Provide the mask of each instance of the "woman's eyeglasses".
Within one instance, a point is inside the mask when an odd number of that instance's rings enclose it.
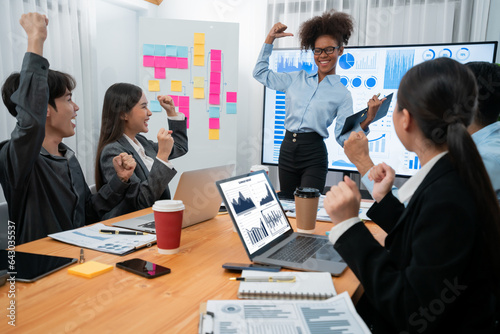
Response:
[[[314,55],[320,55],[324,52],[327,54],[333,54],[335,50],[340,48],[340,46],[334,46],[336,47],[330,46],[323,49],[323,48],[312,48]]]

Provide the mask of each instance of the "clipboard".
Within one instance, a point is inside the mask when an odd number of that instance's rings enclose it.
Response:
[[[342,135],[350,131],[354,128],[356,124],[363,122],[366,119],[367,115],[368,108],[366,108],[346,118],[344,125],[340,134]],[[377,121],[386,116],[391,102],[392,101],[393,93],[392,93],[385,97],[386,99],[382,103],[372,123]]]
[[[200,304],[199,311],[199,322],[198,333],[201,334],[213,334],[214,332],[214,320],[215,314],[209,311],[207,313],[207,303],[205,302]]]

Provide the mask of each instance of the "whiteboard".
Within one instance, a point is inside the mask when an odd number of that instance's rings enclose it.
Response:
[[[149,101],[156,100],[157,95],[189,96],[189,127],[187,132],[189,140],[189,152],[184,156],[171,161],[179,173],[170,185],[171,189],[175,189],[180,173],[184,171],[235,163],[236,159],[236,152],[238,104],[237,97],[239,93],[237,89],[238,77],[238,48],[239,24],[233,23],[146,18],[140,18],[139,27],[139,85],[143,90]],[[167,45],[167,50],[172,50],[172,46],[177,46],[179,50],[188,50],[187,68],[165,68],[165,79],[155,79],[155,67],[144,67],[144,54],[151,45]],[[217,76],[211,75],[211,50],[221,50],[220,89],[220,105],[209,105],[210,79]],[[166,112],[162,110],[158,112],[153,112],[149,122],[149,132],[145,136],[153,141],[157,141],[156,136],[160,128],[168,128]],[[195,51],[195,35],[204,34],[204,66],[194,66],[193,62]],[[214,140],[209,139],[209,118],[214,118],[214,112],[209,116],[210,107],[220,107],[218,139]],[[204,99],[194,98],[195,76],[198,87],[202,76],[204,87]],[[149,92],[149,80],[158,80],[160,85],[160,92]],[[226,103],[227,92],[236,93],[236,103]],[[172,81],[182,82],[182,92],[172,91],[176,87],[171,85]],[[198,43],[195,53],[199,54],[200,48]],[[175,108],[179,113],[179,106]]]

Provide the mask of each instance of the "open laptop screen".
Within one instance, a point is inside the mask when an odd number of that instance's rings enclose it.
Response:
[[[251,255],[292,229],[290,224],[281,206],[274,190],[264,170],[252,173],[243,175],[217,182],[220,191],[226,206],[244,242],[248,252]]]

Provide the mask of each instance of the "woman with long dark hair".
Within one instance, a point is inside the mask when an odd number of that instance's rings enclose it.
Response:
[[[109,218],[152,206],[157,199],[171,199],[168,184],[177,172],[169,160],[185,155],[188,150],[188,142],[186,130],[186,121],[184,115],[176,112],[172,98],[166,95],[159,95],[158,100],[167,113],[169,128],[171,130],[160,129],[157,136],[158,142],[154,142],[139,134],[148,132],[148,121],[152,114],[148,107],[148,100],[140,87],[126,83],[118,83],[109,87],[104,97],[101,128],[96,157],[95,177],[97,190],[111,178],[111,157],[117,152],[125,152],[133,156],[138,164],[130,180],[130,186],[123,201],[104,217]]]
[[[467,67],[449,58],[441,58],[419,64],[408,71],[402,79],[398,92],[397,105],[393,114],[394,129],[405,148],[416,153],[423,167],[399,189],[399,199],[392,194],[391,189],[395,176],[394,170],[383,163],[374,167],[369,176],[374,182],[373,195],[376,202],[368,212],[368,216],[388,233],[384,246],[380,246],[357,216],[361,196],[354,182],[347,177],[327,194],[324,205],[335,225],[330,233],[330,240],[363,285],[365,291],[356,308],[374,333],[493,333],[495,324],[495,304],[500,291],[500,208],[482,160],[467,129],[477,104],[477,88],[474,75]]]

